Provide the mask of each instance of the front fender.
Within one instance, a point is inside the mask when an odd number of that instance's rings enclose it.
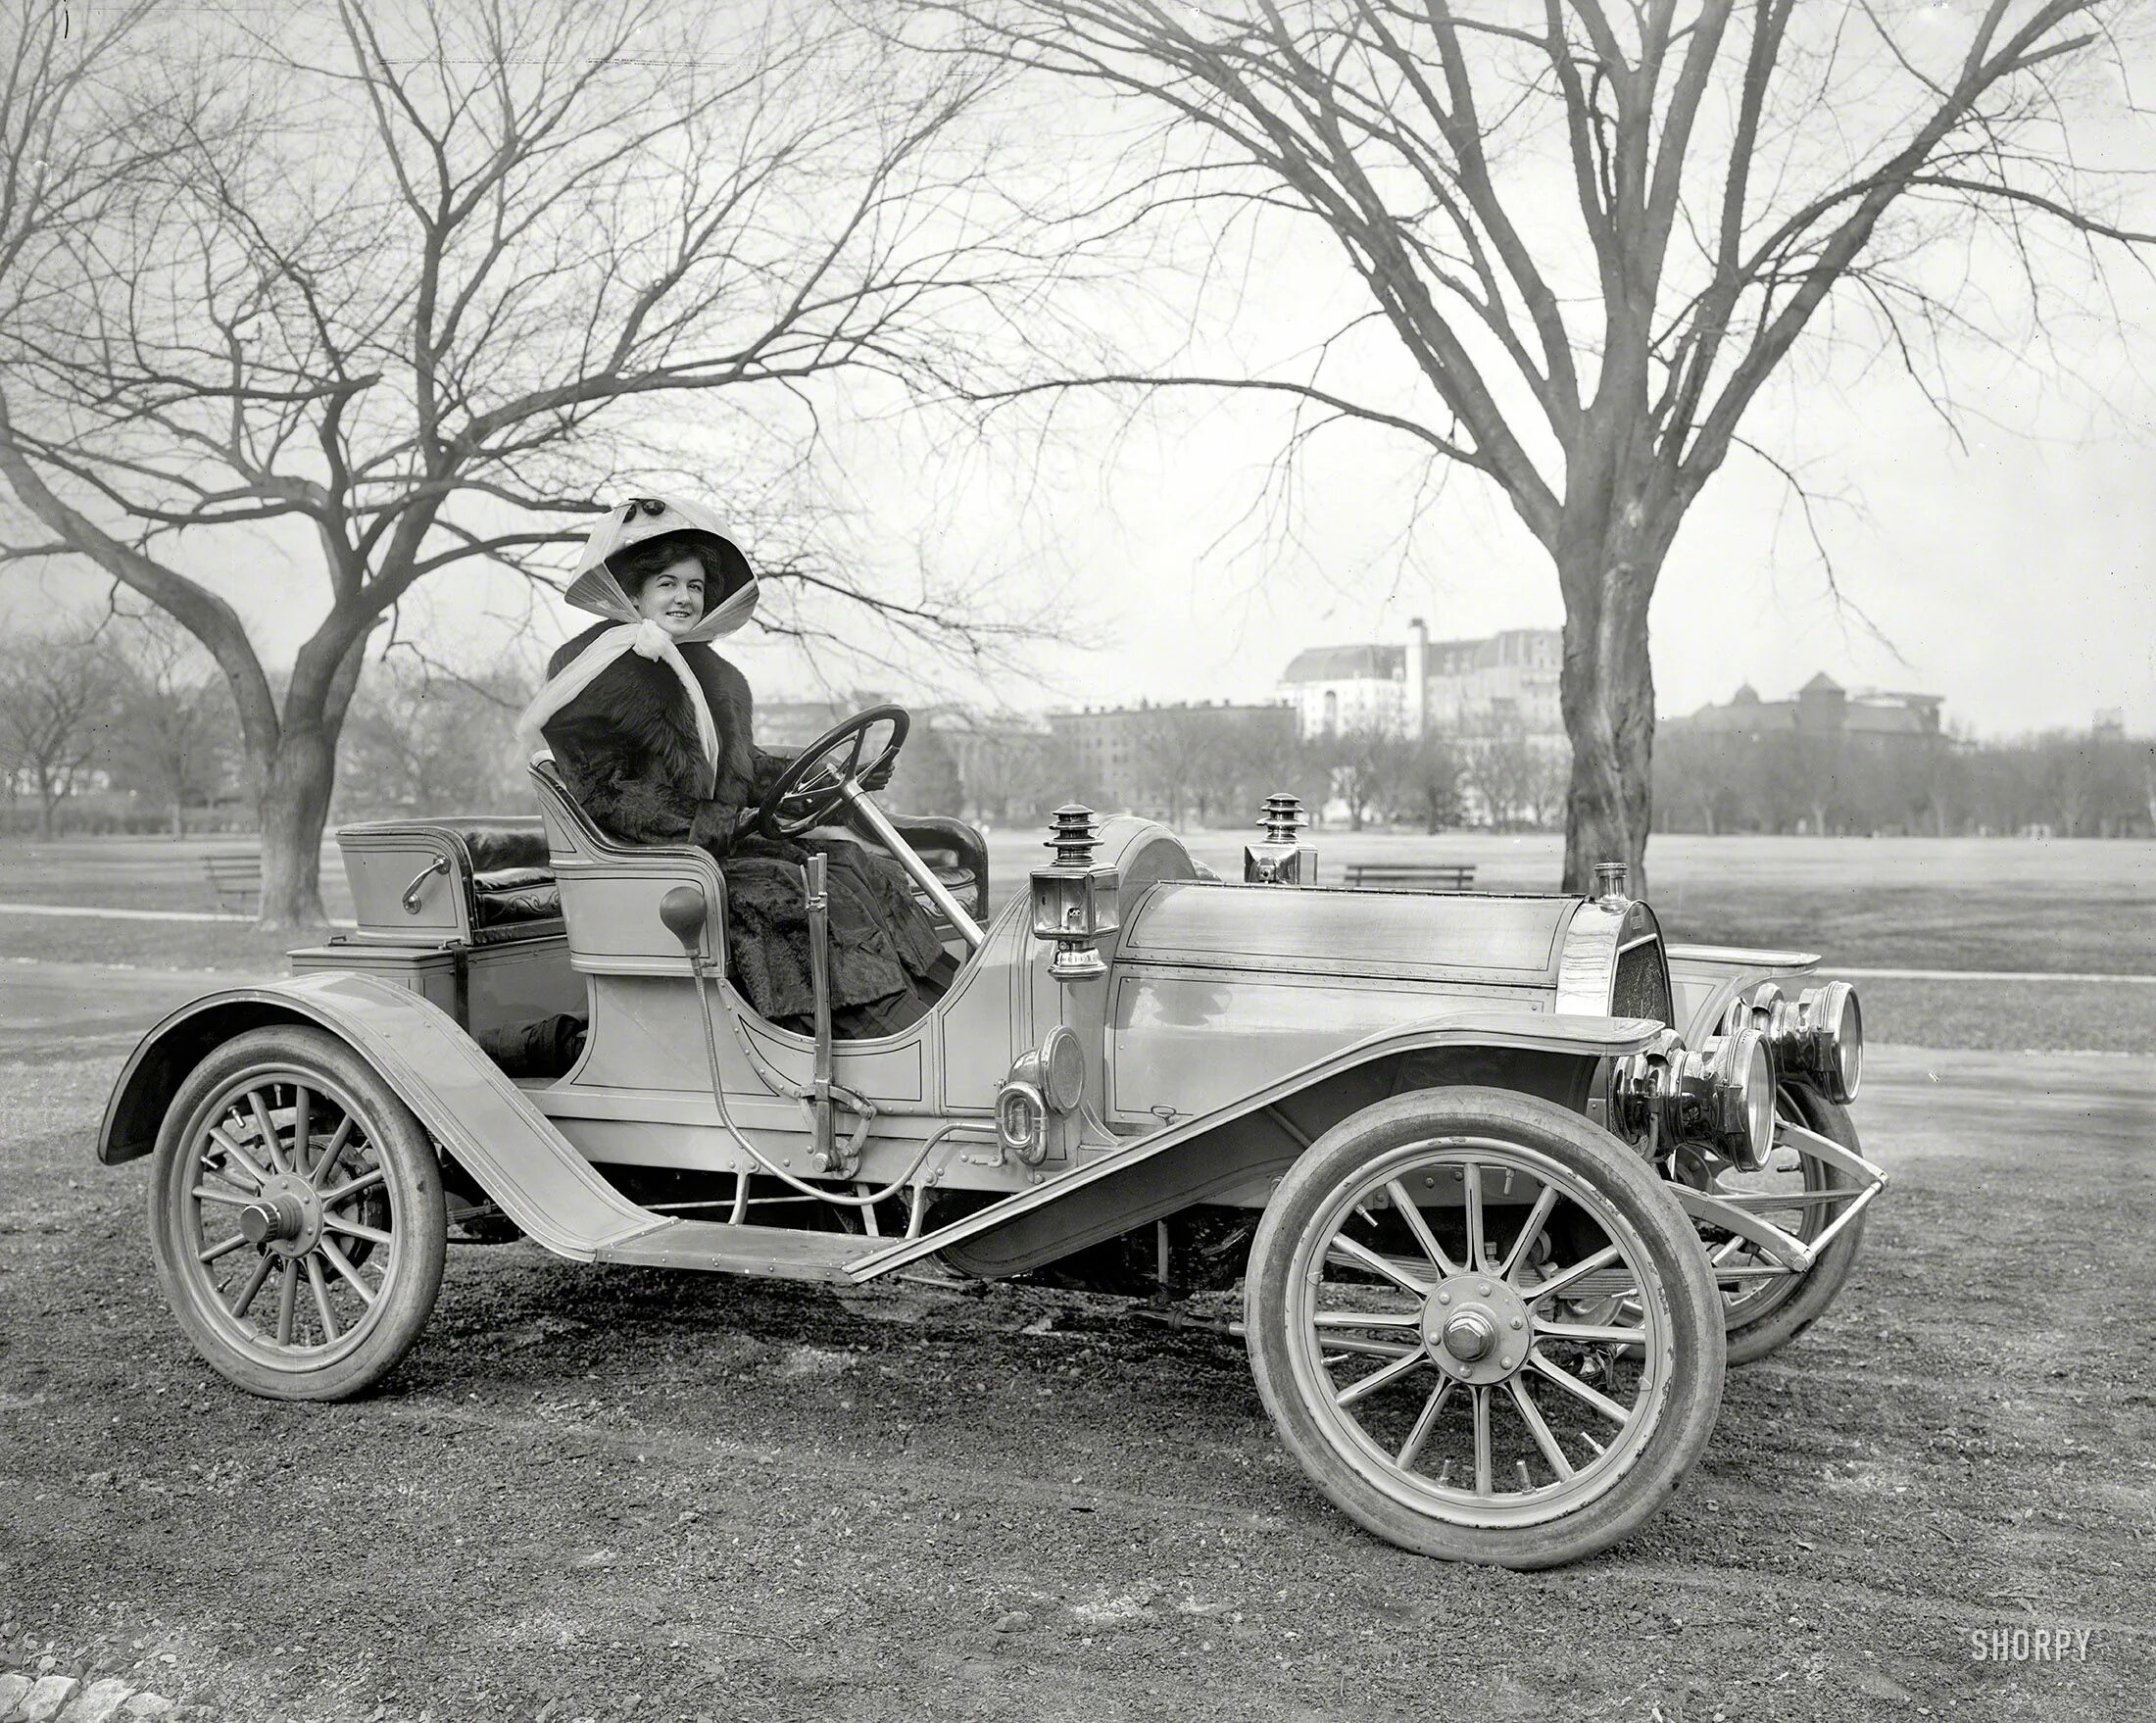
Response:
[[[1807,953],[1680,944],[1665,947],[1677,1008],[1678,1025],[1688,1046],[1697,1048],[1714,1033],[1725,1011],[1738,993],[1767,979],[1786,980],[1815,973],[1821,961],[1820,956]]]
[[[1015,1274],[1237,1187],[1279,1173],[1336,1120],[1403,1089],[1472,1081],[1541,1094],[1582,1108],[1597,1061],[1643,1050],[1665,1027],[1651,1020],[1471,1009],[1384,1030],[1320,1058],[1222,1107],[1122,1145],[1082,1166],[987,1206],[937,1231],[848,1263],[851,1278],[865,1281],[938,1252],[950,1252],[967,1271],[984,1275]]]
[[[152,1151],[173,1096],[193,1066],[215,1047],[248,1030],[277,1023],[312,1023],[343,1039],[384,1078],[433,1136],[528,1235],[556,1254],[583,1260],[662,1224],[661,1218],[621,1198],[446,1013],[416,994],[368,974],[328,970],[284,982],[234,988],[201,998],[172,1013],[147,1034],[128,1058],[109,1103],[98,1140],[98,1159],[114,1165]]]

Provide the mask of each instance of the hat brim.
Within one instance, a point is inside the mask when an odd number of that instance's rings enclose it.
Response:
[[[662,506],[657,516],[635,508],[624,520],[622,509],[612,509],[587,535],[576,573],[564,596],[570,606],[618,621],[638,621],[641,615],[608,563],[617,553],[655,538],[681,535],[701,539],[715,547],[721,571],[721,590],[695,627],[677,638],[686,642],[704,642],[737,630],[749,620],[757,604],[758,582],[753,566],[716,517],[699,505],[668,498],[654,498]]]

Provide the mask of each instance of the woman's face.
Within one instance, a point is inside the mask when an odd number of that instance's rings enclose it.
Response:
[[[637,594],[636,607],[640,615],[658,622],[671,635],[678,636],[691,630],[705,614],[706,574],[703,564],[693,556],[685,556],[645,579]]]

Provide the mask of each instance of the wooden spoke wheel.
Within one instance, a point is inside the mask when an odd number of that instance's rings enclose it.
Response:
[[[438,1161],[425,1130],[380,1076],[346,1044],[318,1028],[280,1025],[243,1034],[213,1051],[178,1089],[160,1134],[149,1196],[153,1251],[163,1291],[193,1344],[211,1365],[250,1392],[282,1399],[336,1400],[361,1392],[396,1364],[417,1337],[438,1293],[446,1248],[445,1206]]]
[[[1690,1225],[1651,1170],[1609,1135],[1556,1105],[1501,1091],[1465,1088],[1406,1094],[1357,1112],[1311,1145],[1277,1188],[1257,1232],[1246,1287],[1247,1337],[1260,1393],[1288,1447],[1330,1500],[1377,1535],[1418,1553],[1516,1567],[1541,1567],[1580,1558],[1626,1537],[1657,1509],[1706,1444],[1718,1408],[1725,1361],[1719,1299]]]
[[[1755,1246],[1709,1228],[1703,1234],[1711,1265],[1721,1275],[1729,1362],[1747,1363],[1771,1354],[1802,1333],[1833,1304],[1846,1281],[1860,1247],[1864,1219],[1861,1215],[1834,1239],[1819,1261],[1800,1275],[1774,1274]],[[1777,1145],[1768,1166],[1755,1173],[1724,1173],[1714,1185],[1718,1193],[1779,1200],[1752,1205],[1763,1217],[1806,1243],[1819,1236],[1843,1206],[1837,1193],[1854,1197],[1859,1186],[1851,1176],[1783,1140],[1782,1124],[1791,1121],[1854,1152],[1860,1145],[1846,1109],[1808,1085],[1785,1082],[1776,1092]]]

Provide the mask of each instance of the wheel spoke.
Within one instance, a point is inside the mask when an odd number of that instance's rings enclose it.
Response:
[[[1557,1293],[1588,1275],[1620,1260],[1621,1255],[1616,1245],[1609,1245],[1555,1275],[1522,1290],[1530,1304],[1540,1303],[1544,1299]]]
[[[323,1329],[325,1343],[339,1338],[342,1332],[333,1311],[318,1255],[311,1253],[305,1259],[307,1275]]]
[[[235,1319],[243,1318],[270,1272],[274,1257],[265,1252],[249,1277],[226,1306],[228,1313]]]
[[[1409,1468],[1426,1444],[1441,1411],[1455,1384],[1453,1378],[1444,1377],[1431,1393],[1407,1437],[1396,1454],[1396,1464],[1404,1469]]]
[[[323,1193],[320,1200],[325,1209],[346,1201],[353,1196],[382,1183],[384,1175],[380,1167],[373,1167],[330,1191]]]
[[[1365,1398],[1399,1378],[1427,1359],[1426,1352],[1418,1347],[1379,1369],[1337,1392],[1335,1396],[1335,1403],[1344,1407]]]
[[[334,1213],[324,1212],[322,1219],[323,1228],[384,1246],[392,1244],[392,1236],[389,1232],[346,1218]]]
[[[1343,1329],[1412,1330],[1419,1329],[1421,1320],[1420,1312],[1342,1311],[1327,1310],[1316,1313],[1312,1323],[1320,1330]],[[387,1242],[387,1236],[368,1233],[361,1235],[378,1238],[380,1242]]]
[[[305,1171],[312,1135],[313,1092],[303,1084],[295,1084],[294,1091],[291,1157],[295,1167]]]
[[[1412,1354],[1423,1350],[1418,1342],[1406,1346],[1383,1341],[1352,1338],[1331,1333],[1322,1343],[1329,1364],[1350,1354],[1369,1355],[1391,1359]]]
[[[1362,1267],[1381,1276],[1419,1300],[1427,1297],[1431,1289],[1431,1284],[1419,1281],[1396,1266],[1392,1261],[1343,1234],[1336,1234],[1327,1248],[1328,1255],[1337,1253],[1346,1257],[1353,1265]]]
[[[208,1132],[210,1139],[223,1154],[229,1162],[236,1165],[259,1189],[268,1184],[270,1173],[257,1163],[234,1140],[219,1127],[213,1125]]]
[[[1643,1345],[1646,1339],[1645,1328],[1611,1324],[1577,1324],[1546,1321],[1537,1318],[1534,1325],[1537,1337],[1585,1344],[1615,1345]]]
[[[1461,1271],[1439,1243],[1418,1206],[1397,1178],[1388,1182],[1387,1191],[1418,1244],[1442,1276],[1449,1276]]]
[[[336,1162],[352,1134],[354,1127],[352,1118],[348,1115],[341,1119],[333,1131],[327,1144],[308,1174],[309,1182],[318,1188],[324,1175]]]
[[[1514,1403],[1544,1455],[1561,1481],[1574,1476],[1575,1470],[1519,1377],[1515,1376],[1508,1380],[1508,1386]]]
[[[1484,1232],[1485,1221],[1484,1203],[1479,1164],[1470,1160],[1461,1166],[1464,1191],[1467,1237],[1466,1262],[1469,1270],[1486,1272],[1489,1266]]]
[[[1529,1212],[1518,1235],[1497,1271],[1509,1284],[1540,1237],[1557,1201],[1558,1195],[1555,1185],[1545,1184]]]
[[[1528,1363],[1559,1387],[1614,1422],[1621,1424],[1628,1422],[1632,1414],[1629,1410],[1569,1371],[1554,1363],[1537,1348],[1529,1352]]]
[[[367,1305],[373,1305],[377,1293],[367,1284],[341,1249],[330,1239],[323,1237],[317,1247],[318,1254],[327,1259],[336,1272],[354,1288]]]
[[[281,1346],[289,1346],[292,1342],[299,1269],[296,1261],[286,1258],[279,1284],[276,1325],[276,1342]]]
[[[244,1206],[256,1200],[254,1196],[224,1187],[202,1184],[192,1188],[190,1194],[200,1201],[235,1206]]]
[[[270,1109],[259,1090],[251,1089],[247,1093],[247,1102],[270,1163],[279,1172],[288,1173],[294,1170],[284,1152],[280,1136],[271,1119]]]
[[[1474,1486],[1476,1495],[1494,1495],[1490,1390],[1486,1387],[1473,1387],[1473,1428],[1475,1478]]]
[[[219,1259],[224,1255],[245,1246],[248,1242],[244,1235],[236,1233],[216,1244],[205,1247],[198,1252],[198,1260],[206,1264]]]

